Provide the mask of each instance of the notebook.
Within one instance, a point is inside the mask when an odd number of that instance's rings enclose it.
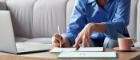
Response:
[[[54,48],[49,52],[53,53],[66,52],[71,52],[76,51],[76,48]]]
[[[76,50],[76,48],[54,48],[49,52],[53,53],[66,52],[77,52],[75,51],[80,52],[102,52],[103,51],[103,47],[87,47],[83,48],[85,47],[80,47],[79,50]]]
[[[78,59],[85,58],[117,58],[117,53],[115,52],[61,52],[58,56],[58,58],[80,58]]]
[[[103,52],[103,47],[84,47],[86,48],[80,47],[82,48],[78,48],[80,49],[76,51],[83,52]]]

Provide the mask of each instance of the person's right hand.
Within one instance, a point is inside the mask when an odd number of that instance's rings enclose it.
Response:
[[[62,48],[62,45],[66,47],[70,47],[69,41],[64,37],[60,35],[57,33],[55,33],[52,37],[52,43],[53,47],[60,47],[61,46]],[[61,45],[60,46],[60,44],[61,44]]]

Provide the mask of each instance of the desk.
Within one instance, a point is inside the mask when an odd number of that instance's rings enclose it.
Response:
[[[11,54],[0,52],[0,60],[86,60],[84,59],[57,59],[57,55],[59,54],[54,54],[47,52],[34,53],[30,54],[17,55]],[[129,60],[134,57],[138,55],[140,55],[140,49],[136,49],[138,50],[135,52],[117,52],[118,54],[118,58],[114,59],[85,59],[88,60]],[[105,51],[115,51],[112,49],[105,49]]]

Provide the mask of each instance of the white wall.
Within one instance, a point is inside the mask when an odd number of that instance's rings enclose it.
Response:
[[[138,0],[137,11],[137,39],[139,43],[140,41],[140,0]]]
[[[129,28],[129,32],[131,36],[131,37],[135,37],[137,41],[135,44],[135,47],[140,47],[140,0],[131,0],[131,9],[130,20],[130,24],[128,28]],[[132,31],[133,31],[133,32],[132,33]]]
[[[137,19],[136,21],[137,15],[137,11],[136,13],[137,9],[136,11],[137,7],[137,0],[131,0],[131,4],[130,15],[130,20],[129,24],[128,29],[129,32],[131,37],[136,39],[137,41],[136,37],[137,39],[136,32],[137,34],[136,30],[137,32],[137,26],[136,28],[137,24]]]

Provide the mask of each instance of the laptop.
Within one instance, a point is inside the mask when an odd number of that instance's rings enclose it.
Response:
[[[17,54],[26,53],[36,52],[47,51],[51,48],[50,47],[48,44],[34,43],[23,43],[19,42],[21,43],[16,43],[14,34],[11,20],[10,12],[5,10],[0,10],[0,51],[5,52]]]

